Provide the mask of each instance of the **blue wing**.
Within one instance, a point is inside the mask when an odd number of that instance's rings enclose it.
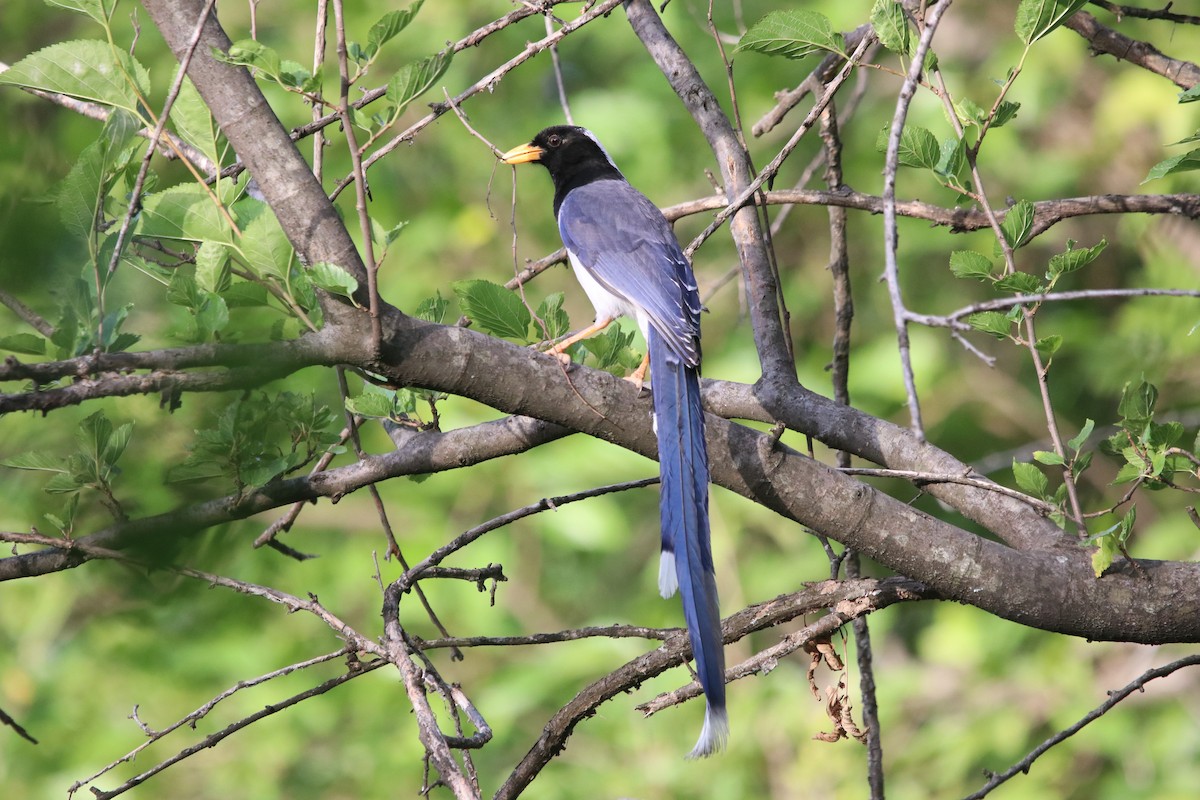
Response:
[[[670,226],[658,208],[624,180],[604,180],[576,187],[567,194],[558,211],[559,231],[566,247],[599,284],[617,298],[643,313],[649,325],[658,330],[663,342],[689,366],[699,366],[699,316],[701,307],[694,277]]]

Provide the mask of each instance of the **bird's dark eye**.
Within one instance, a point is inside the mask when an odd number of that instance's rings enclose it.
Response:
[[[561,137],[556,134],[549,136],[547,142],[550,147],[554,148],[558,147],[561,143]]]

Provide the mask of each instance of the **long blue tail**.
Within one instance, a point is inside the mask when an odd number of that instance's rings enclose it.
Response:
[[[729,733],[725,698],[724,659],[719,607],[710,542],[708,507],[708,466],[697,368],[689,366],[667,347],[652,327],[648,335],[653,401],[661,474],[660,507],[663,557],[660,569],[660,592],[667,598],[678,586],[699,680],[707,700],[703,730],[689,758],[705,757],[723,748]]]

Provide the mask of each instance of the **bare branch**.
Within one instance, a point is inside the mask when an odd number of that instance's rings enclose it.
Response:
[[[1166,665],[1148,670],[1132,682],[1118,690],[1109,692],[1107,700],[1086,715],[1073,725],[1055,734],[1039,745],[1024,758],[1002,773],[992,775],[986,785],[978,791],[968,796],[963,800],[980,800],[1001,784],[1018,774],[1026,774],[1037,759],[1053,747],[1075,734],[1110,710],[1127,697],[1135,692],[1141,692],[1146,684],[1155,679],[1165,677],[1183,668],[1200,665],[1200,654],[1185,657]]]

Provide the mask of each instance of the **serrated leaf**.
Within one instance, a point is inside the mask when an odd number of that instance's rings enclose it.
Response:
[[[941,157],[941,149],[934,135],[927,129],[917,126],[907,126],[902,130],[898,152],[898,162],[904,166],[931,169],[936,167]],[[884,127],[877,138],[876,147],[879,152],[886,152],[890,135],[890,127]]]
[[[44,355],[46,351],[46,339],[38,335],[27,333],[19,333],[0,337],[0,350],[31,355]]]
[[[327,292],[345,297],[352,298],[359,286],[358,282],[350,272],[341,266],[326,262],[319,262],[311,266],[309,272],[310,278],[315,286]]]
[[[956,178],[966,165],[965,140],[954,137],[949,137],[941,143],[940,153],[938,161],[934,168],[936,174],[946,180]]]
[[[113,9],[115,9],[116,3],[112,2],[107,10],[102,0],[44,0],[46,5],[85,14],[98,23],[102,25],[106,24]]]
[[[955,114],[963,125],[978,125],[982,124],[987,115],[986,111],[971,99],[963,97],[953,103]]]
[[[242,235],[237,241],[237,247],[246,265],[258,275],[283,281],[290,273],[293,257],[293,249],[274,213],[264,202],[251,198],[246,198],[237,204],[239,220],[249,219],[241,224]]]
[[[408,8],[401,10],[395,10],[387,13],[371,26],[368,35],[368,43],[364,53],[367,60],[373,59],[381,46],[394,37],[407,27],[423,4],[424,0],[416,0]]]
[[[1025,493],[1038,498],[1045,498],[1049,489],[1048,478],[1035,464],[1020,462],[1014,459],[1012,468],[1018,487]]]
[[[233,244],[233,233],[228,221],[212,197],[202,188],[193,183],[173,187],[147,196],[144,201],[142,211],[134,228],[135,235],[156,238],[164,238],[197,242],[214,241]]]
[[[1083,249],[1074,249],[1075,241],[1068,240],[1066,251],[1052,256],[1049,263],[1048,277],[1053,279],[1059,276],[1079,269],[1094,261],[1107,246],[1107,241],[1103,238],[1098,244],[1092,247]]]
[[[136,114],[139,108],[138,96],[145,97],[149,94],[149,73],[139,62],[126,52],[103,41],[78,40],[54,44],[25,57],[0,74],[0,85],[5,83],[59,93],[127,110]]]
[[[991,124],[991,128],[999,128],[1015,118],[1020,107],[1020,102],[1002,101],[996,109]]]
[[[1011,320],[1005,315],[998,312],[986,311],[970,315],[967,319],[968,324],[977,330],[987,333],[1002,339],[1009,336],[1012,324]]]
[[[1078,451],[1090,436],[1094,429],[1094,420],[1087,418],[1085,423],[1079,434],[1068,441],[1068,446],[1074,451]]]
[[[1128,540],[1133,531],[1133,527],[1136,521],[1136,505],[1130,507],[1129,511],[1121,518],[1116,536],[1118,544],[1123,546]]]
[[[1022,42],[1029,45],[1044,37],[1086,4],[1087,0],[1021,0],[1018,7],[1015,25],[1015,32]]]
[[[65,473],[67,469],[66,461],[62,457],[35,451],[31,451],[0,460],[0,466],[31,471],[44,471],[60,473]]]
[[[1010,247],[1016,249],[1027,242],[1032,228],[1035,210],[1033,204],[1026,200],[1022,200],[1009,208],[1000,224],[1001,229]]]
[[[783,56],[790,59],[801,59],[811,54],[826,51],[845,55],[845,41],[841,33],[835,33],[828,18],[818,12],[792,9],[772,11],[750,27],[742,37],[735,52],[750,51]]]
[[[269,306],[268,294],[266,288],[260,284],[247,281],[237,281],[220,293],[229,308]]]
[[[1012,272],[995,281],[994,287],[997,291],[1021,294],[1037,294],[1045,291],[1045,287],[1039,278],[1028,273],[1020,272]]]
[[[582,348],[593,357],[595,367],[616,374],[620,374],[631,368],[636,367],[640,359],[634,357],[630,346],[634,337],[633,331],[625,332],[617,325],[610,325],[605,331],[582,342]]]
[[[170,303],[194,310],[199,308],[203,301],[204,296],[199,289],[195,277],[195,266],[184,264],[176,269],[167,288],[166,299]]]
[[[368,418],[387,419],[393,416],[394,404],[394,393],[369,383],[365,383],[362,391],[358,396],[346,398],[345,405],[347,410],[354,414]]]
[[[419,303],[414,313],[416,317],[438,324],[443,324],[449,305],[449,301],[442,297],[439,291],[434,296],[427,298]]]
[[[1092,555],[1092,564],[1094,573],[1097,578],[1101,578],[1103,575],[1112,564],[1116,554],[1118,552],[1117,543],[1111,535],[1099,539],[1097,548]]]
[[[1118,413],[1126,424],[1125,428],[1139,427],[1152,417],[1159,393],[1155,386],[1142,380],[1135,384],[1127,383],[1123,388],[1122,396],[1118,408]]]
[[[408,64],[395,73],[388,82],[386,90],[387,101],[393,106],[393,115],[398,115],[406,105],[432,87],[448,68],[453,57],[453,51],[447,49],[419,61]]]
[[[1052,356],[1060,349],[1063,342],[1063,336],[1055,334],[1050,336],[1039,338],[1035,343],[1036,349],[1045,356]]]
[[[1184,433],[1184,427],[1182,423],[1175,421],[1163,423],[1150,423],[1147,440],[1148,446],[1158,448],[1167,448],[1174,447],[1180,440]]]
[[[991,277],[994,263],[984,255],[975,251],[967,250],[960,250],[951,252],[950,261],[950,268],[955,276],[961,278],[987,279]]]
[[[1052,451],[1036,450],[1033,454],[1034,459],[1039,463],[1050,466],[1061,466],[1066,464],[1065,460],[1060,456]]]
[[[199,288],[209,292],[217,292],[229,287],[230,279],[229,264],[230,256],[228,246],[217,242],[205,241],[196,251],[196,266],[195,279]]]
[[[1178,101],[1180,104],[1194,102],[1200,99],[1200,84],[1197,84],[1183,92],[1182,91],[1178,97]]]
[[[281,64],[281,60],[277,52],[272,48],[254,39],[241,39],[231,44],[227,54],[214,51],[213,55],[218,60],[230,64],[256,68],[271,76],[279,75]]]
[[[479,279],[458,281],[452,284],[464,313],[478,323],[484,330],[493,335],[517,340],[524,343],[528,342],[531,315],[519,297],[513,292],[500,285],[484,280]]]
[[[1132,482],[1142,477],[1145,474],[1144,463],[1140,462],[1136,464],[1127,462],[1120,467],[1117,474],[1112,481],[1111,485],[1120,485]]]
[[[1200,169],[1200,149],[1195,149],[1190,152],[1165,159],[1152,167],[1145,178],[1141,183],[1144,184],[1152,180],[1173,174]]]
[[[189,78],[185,78],[175,102],[170,109],[170,118],[173,123],[177,134],[203,154],[211,163],[207,165],[199,165],[204,169],[220,169],[219,131],[210,111]]]
[[[539,305],[534,315],[545,326],[545,330],[541,332],[546,341],[556,339],[566,334],[569,330],[569,318],[563,308],[564,295],[561,291],[547,296]]]
[[[890,51],[902,56],[907,56],[911,51],[911,32],[902,6],[894,0],[876,0],[871,12],[870,21],[881,44]]]

